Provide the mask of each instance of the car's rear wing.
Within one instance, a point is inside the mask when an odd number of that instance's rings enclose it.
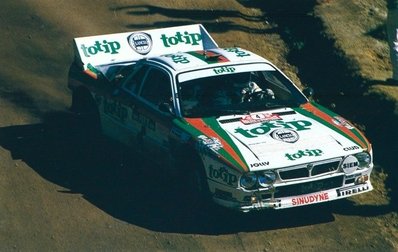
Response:
[[[100,66],[104,66],[112,64],[132,62],[139,60],[143,58],[188,51],[205,50],[217,48],[218,46],[214,40],[201,24],[181,26],[174,27],[141,31],[84,37],[74,38],[75,56],[75,62],[82,66],[82,70],[93,73],[95,77],[95,72]]]

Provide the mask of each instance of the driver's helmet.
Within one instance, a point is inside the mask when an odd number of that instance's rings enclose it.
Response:
[[[267,98],[268,99],[275,99],[275,97],[274,92],[270,89],[264,89],[264,90],[258,86],[258,84],[253,81],[249,81],[251,82],[248,82],[247,87],[243,88],[241,92],[242,94],[242,102],[250,102],[254,100],[259,100]]]
[[[247,87],[243,88],[241,92],[242,92],[243,95],[248,94],[252,94],[257,92],[261,92],[263,90],[253,81],[249,81],[247,85]]]

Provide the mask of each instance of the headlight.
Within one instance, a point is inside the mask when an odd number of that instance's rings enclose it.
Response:
[[[276,175],[275,172],[271,171],[263,171],[261,172],[250,172],[242,175],[240,179],[240,184],[244,189],[248,189],[248,190],[257,188],[260,186],[264,188],[268,188],[274,183],[276,179]]]
[[[268,187],[274,183],[276,179],[276,174],[272,171],[266,171],[258,175],[258,181],[260,186],[264,187]]]
[[[358,163],[358,168],[361,169],[368,168],[371,163],[371,155],[367,152],[363,152],[353,155],[357,158],[359,165]]]
[[[243,174],[240,179],[240,184],[243,188],[247,189],[251,189],[252,188],[256,185],[257,181],[257,175],[253,172],[248,172],[250,173]]]

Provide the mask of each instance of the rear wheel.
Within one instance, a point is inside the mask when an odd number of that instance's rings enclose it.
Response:
[[[79,131],[83,134],[88,134],[90,135],[99,133],[100,127],[100,121],[98,109],[95,101],[91,94],[87,89],[83,88],[78,89],[73,91],[71,111],[74,112],[77,118],[79,127]]]
[[[73,91],[71,111],[75,114],[75,129],[77,141],[79,143],[79,147],[87,154],[94,154],[95,148],[98,144],[101,139],[100,128],[100,119],[98,109],[95,101],[91,94],[87,89],[83,88],[78,89]]]

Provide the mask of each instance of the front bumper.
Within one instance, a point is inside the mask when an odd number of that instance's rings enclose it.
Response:
[[[245,195],[243,196],[232,199],[232,198],[219,197],[215,195],[214,200],[217,204],[244,212],[266,209],[282,209],[314,204],[341,199],[363,193],[371,191],[373,187],[367,174],[361,176],[367,179],[359,183],[346,183],[350,180],[343,176],[335,176],[327,179],[312,181],[304,183],[298,183],[294,185],[276,187],[272,192],[266,191],[241,192]],[[244,200],[236,200],[236,198],[241,198]]]

